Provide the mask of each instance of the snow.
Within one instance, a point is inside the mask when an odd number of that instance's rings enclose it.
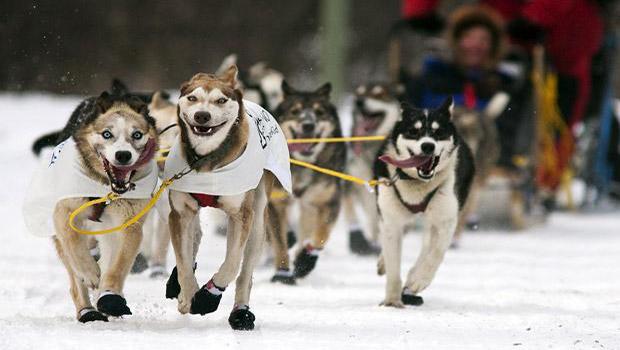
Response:
[[[252,332],[235,332],[228,327],[227,318],[233,301],[234,285],[227,288],[219,311],[207,316],[179,315],[175,301],[164,299],[165,279],[149,279],[147,274],[131,275],[126,282],[125,295],[134,315],[106,323],[80,325],[74,318],[74,308],[69,295],[66,274],[48,239],[35,237],[26,233],[21,216],[22,197],[37,160],[29,150],[33,138],[63,125],[80,98],[34,94],[22,95],[0,94],[0,216],[3,220],[0,249],[0,349],[72,349],[83,346],[89,349],[185,349],[189,347],[275,349],[443,349],[447,348],[470,349],[620,349],[620,217],[618,213],[596,214],[556,214],[543,226],[521,233],[486,231],[466,234],[460,249],[450,250],[433,283],[423,294],[424,306],[395,309],[377,306],[383,297],[384,280],[375,274],[375,259],[356,257],[348,252],[345,227],[339,222],[314,272],[296,286],[275,285],[268,282],[273,272],[271,266],[263,265],[256,270],[251,309],[257,316],[257,328]],[[225,239],[210,233],[205,235],[199,256],[197,275],[200,283],[206,282],[221,262],[225,247]],[[406,235],[403,267],[411,267],[419,247],[419,234]]]

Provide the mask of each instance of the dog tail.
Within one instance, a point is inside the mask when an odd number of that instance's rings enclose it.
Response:
[[[39,156],[43,148],[56,146],[58,140],[63,130],[59,130],[54,132],[46,134],[36,139],[32,146],[32,150],[35,155]]]

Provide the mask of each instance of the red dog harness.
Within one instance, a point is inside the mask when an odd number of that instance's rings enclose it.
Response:
[[[219,198],[219,196],[210,195],[206,194],[198,193],[190,193],[191,196],[197,201],[199,206],[202,207],[209,207],[218,208],[218,204],[217,202]]]

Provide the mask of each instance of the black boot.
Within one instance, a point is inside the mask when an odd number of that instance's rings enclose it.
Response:
[[[295,285],[296,281],[295,276],[291,273],[289,269],[283,270],[285,269],[278,269],[273,277],[272,276],[271,282],[275,283],[276,282],[277,282],[289,285]]]
[[[245,331],[253,330],[254,328],[255,315],[250,311],[248,305],[243,307],[236,307],[231,313],[228,320],[230,325],[232,329],[237,330],[247,330]]]
[[[409,291],[405,288],[402,293],[401,295],[401,299],[403,303],[403,304],[408,305],[419,306],[423,304],[424,302],[423,298],[417,295],[415,295]]]
[[[380,251],[380,247],[373,244],[368,241],[361,230],[350,230],[349,247],[352,252],[359,255],[379,255]]]
[[[179,293],[180,293],[180,286],[178,280],[178,276],[177,267],[175,266],[172,271],[167,281],[166,286],[166,292],[165,294],[167,299],[175,299],[177,298]],[[193,271],[196,272],[195,271],[197,267],[197,263],[194,263]]]
[[[204,315],[216,311],[219,306],[222,296],[223,291],[224,293],[225,288],[221,288],[215,285],[212,280],[211,280],[195,293],[193,297],[191,302],[190,313]]]
[[[105,294],[99,298],[97,302],[97,307],[98,311],[104,314],[117,317],[125,315],[131,315],[132,313],[127,304],[125,299],[121,296],[117,294]]]
[[[84,323],[98,321],[108,322],[108,318],[105,315],[98,311],[93,308],[86,308],[80,311],[80,316],[78,320],[79,322]]]
[[[305,247],[307,248],[302,249],[295,259],[294,264],[294,276],[297,278],[302,278],[307,276],[315,267],[318,259],[318,255],[315,249],[310,246]]]
[[[148,262],[147,260],[142,253],[138,253],[138,254],[135,259],[130,272],[133,274],[137,274],[142,272],[148,269]]]

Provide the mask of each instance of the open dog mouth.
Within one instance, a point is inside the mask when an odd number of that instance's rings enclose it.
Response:
[[[111,188],[115,193],[122,194],[128,191],[133,188],[134,184],[130,183],[131,178],[135,173],[135,169],[133,166],[121,167],[115,166],[110,163],[106,158],[103,158],[103,165],[106,172],[110,181]]]
[[[214,134],[224,126],[227,122],[225,121],[220,124],[212,126],[207,126],[191,125],[190,123],[190,127],[192,131],[195,135],[202,136],[210,136]]]
[[[288,144],[289,152],[296,152],[303,156],[311,156],[314,152],[314,150],[319,143],[314,142],[312,143],[298,143]],[[315,134],[297,134],[293,128],[289,127],[292,137],[292,139],[305,138],[320,138],[322,134],[322,130]]]
[[[440,160],[440,156],[413,155],[409,158],[403,160],[399,160],[395,159],[388,155],[383,155],[378,158],[384,162],[395,166],[401,168],[416,168],[419,177],[424,180],[428,180],[432,178],[435,174],[435,170]]]
[[[104,169],[108,177],[112,191],[118,194],[123,194],[132,189],[135,188],[135,184],[131,183],[131,179],[136,172],[136,170],[150,161],[154,156],[157,146],[155,139],[149,139],[145,147],[137,161],[134,164],[126,166],[118,166],[113,164],[104,157],[105,156],[100,155]]]

